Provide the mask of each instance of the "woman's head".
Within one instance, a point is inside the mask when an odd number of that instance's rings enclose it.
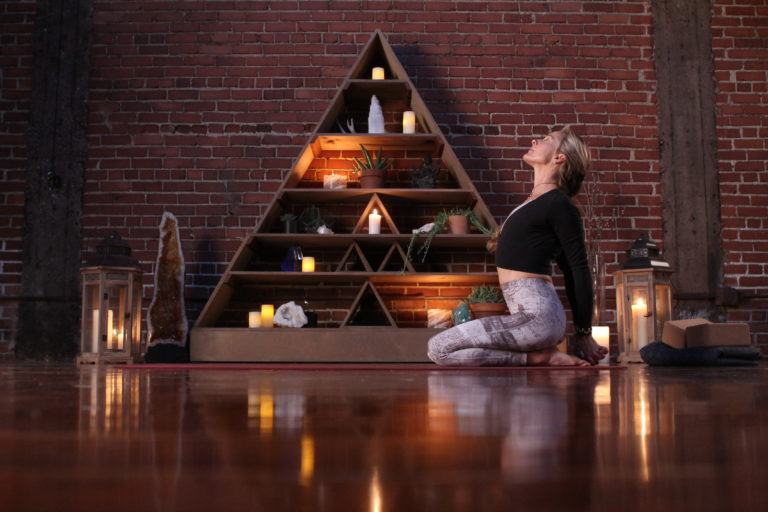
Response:
[[[531,147],[522,159],[541,172],[551,173],[547,181],[554,181],[562,191],[572,198],[579,192],[582,183],[591,164],[590,150],[580,137],[571,130],[568,125],[559,130],[554,130],[541,139],[533,140]]]

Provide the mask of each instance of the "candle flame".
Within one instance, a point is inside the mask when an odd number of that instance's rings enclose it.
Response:
[[[377,210],[375,207],[373,210],[373,214],[376,215],[378,214]]]

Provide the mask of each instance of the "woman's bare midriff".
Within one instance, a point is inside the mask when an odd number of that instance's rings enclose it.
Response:
[[[497,270],[500,286],[508,282],[520,279],[533,278],[542,279],[552,283],[552,276],[525,272],[497,267]]]

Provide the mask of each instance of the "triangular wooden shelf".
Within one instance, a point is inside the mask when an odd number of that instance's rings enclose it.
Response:
[[[415,272],[410,262],[405,261],[407,274],[383,271],[397,259],[405,257],[398,229],[381,198],[386,199],[391,209],[405,200],[417,210],[416,217],[441,204],[470,207],[490,229],[498,228],[495,220],[382,32],[375,30],[323,114],[252,232],[243,240],[200,314],[192,331],[191,360],[208,361],[264,361],[277,356],[263,347],[276,347],[269,332],[226,325],[248,325],[238,309],[250,301],[253,287],[270,287],[278,274],[280,283],[302,288],[307,292],[337,285],[353,290],[360,279],[366,279],[343,322],[345,335],[338,335],[347,345],[336,343],[328,328],[306,329],[274,329],[281,334],[280,354],[291,351],[284,343],[296,343],[297,360],[309,357],[323,361],[348,360],[352,357],[368,361],[366,354],[375,354],[378,361],[426,361],[426,341],[431,330],[413,327],[398,328],[371,280],[386,286],[406,277],[409,283],[430,286],[461,281],[467,271],[446,272],[437,274]],[[348,159],[358,151],[360,143],[393,152],[405,150],[406,158],[417,158],[428,153],[438,160],[456,187],[440,190],[395,188],[363,190],[353,188],[334,191],[316,188],[318,204],[340,205],[341,224],[355,227],[351,233],[340,230],[332,235],[304,234],[289,235],[275,232],[279,217],[299,204],[315,202],[312,187],[319,187],[314,169],[308,174],[314,160],[321,155],[331,163],[337,158]],[[346,249],[335,271],[310,276],[276,271],[251,272],[257,257],[261,268],[271,265],[270,260],[285,243],[298,244],[321,257],[337,258],[342,249]],[[373,93],[381,99],[389,132],[384,134],[339,133],[340,116],[365,111]],[[377,335],[359,340],[351,335],[354,312],[364,300],[381,309],[383,326],[364,330]],[[439,237],[441,250],[454,248],[478,253],[478,264],[491,265],[475,235]],[[417,130],[415,134],[400,134],[395,123],[400,108],[416,112]],[[368,215],[374,206],[382,215],[382,235],[367,234]],[[347,260],[357,257],[365,269],[364,273],[344,271]],[[385,68],[386,80],[371,80],[373,66]],[[392,348],[361,349],[359,344],[373,343],[374,338]],[[339,325],[333,318],[335,307],[329,306],[325,325]],[[356,203],[367,203],[362,215],[355,221]],[[483,280],[492,275],[489,269],[479,274]],[[346,273],[353,283],[343,281]],[[321,297],[328,290],[317,290]],[[322,338],[323,344],[312,343]]]
[[[381,221],[382,234],[387,233],[383,228],[387,227],[389,229],[388,233],[397,235],[399,232],[392,219],[388,211],[381,200],[378,194],[374,193],[365,208],[352,232],[353,234],[368,233],[368,216],[375,207],[382,218]]]
[[[388,251],[377,271],[380,272],[385,271],[386,267],[392,260],[395,254],[398,254],[400,259],[400,263],[397,269],[398,272],[404,267],[405,270],[409,272],[416,272],[412,264],[408,259],[406,253],[402,248],[399,243],[393,243]]]
[[[396,323],[392,317],[382,298],[374,286],[370,281],[366,281],[361,287],[350,308],[345,319],[341,322],[341,327],[350,326],[355,317],[359,314],[357,310],[363,303],[366,298],[366,291],[374,298],[374,304],[377,304],[387,323],[382,325],[388,325],[396,328]],[[357,325],[365,325],[378,326],[383,324],[354,324]]]
[[[346,251],[336,268],[335,272],[342,272],[346,271],[345,266],[355,254],[364,268],[365,271],[372,272],[373,270],[359,245],[355,242],[353,242]]]

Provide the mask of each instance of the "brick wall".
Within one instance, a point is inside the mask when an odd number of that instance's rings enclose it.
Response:
[[[155,257],[157,224],[164,209],[172,210],[179,219],[187,262],[187,293],[193,318],[246,233],[251,230],[374,28],[381,28],[495,215],[501,217],[526,196],[532,175],[519,159],[533,137],[555,124],[572,124],[592,145],[606,205],[599,210],[605,215],[622,209],[615,228],[604,234],[610,272],[616,267],[616,254],[643,230],[661,241],[661,229],[651,21],[649,2],[445,2],[274,1],[270,2],[95,2],[88,131],[89,155],[83,225],[85,242],[90,246],[114,228],[127,237],[149,274]]]
[[[0,213],[0,353],[9,350],[15,335],[17,304],[13,299],[19,295],[21,278],[21,246],[24,200],[24,177],[26,169],[26,145],[25,136],[28,124],[29,108],[31,90],[32,40],[35,6],[35,1],[0,2]]]
[[[750,322],[754,340],[765,348],[768,344],[768,3],[763,0],[716,1],[713,9],[712,30],[717,92],[717,122],[718,152],[723,238],[725,283],[756,297],[743,301],[741,307],[729,311],[729,320]]]

